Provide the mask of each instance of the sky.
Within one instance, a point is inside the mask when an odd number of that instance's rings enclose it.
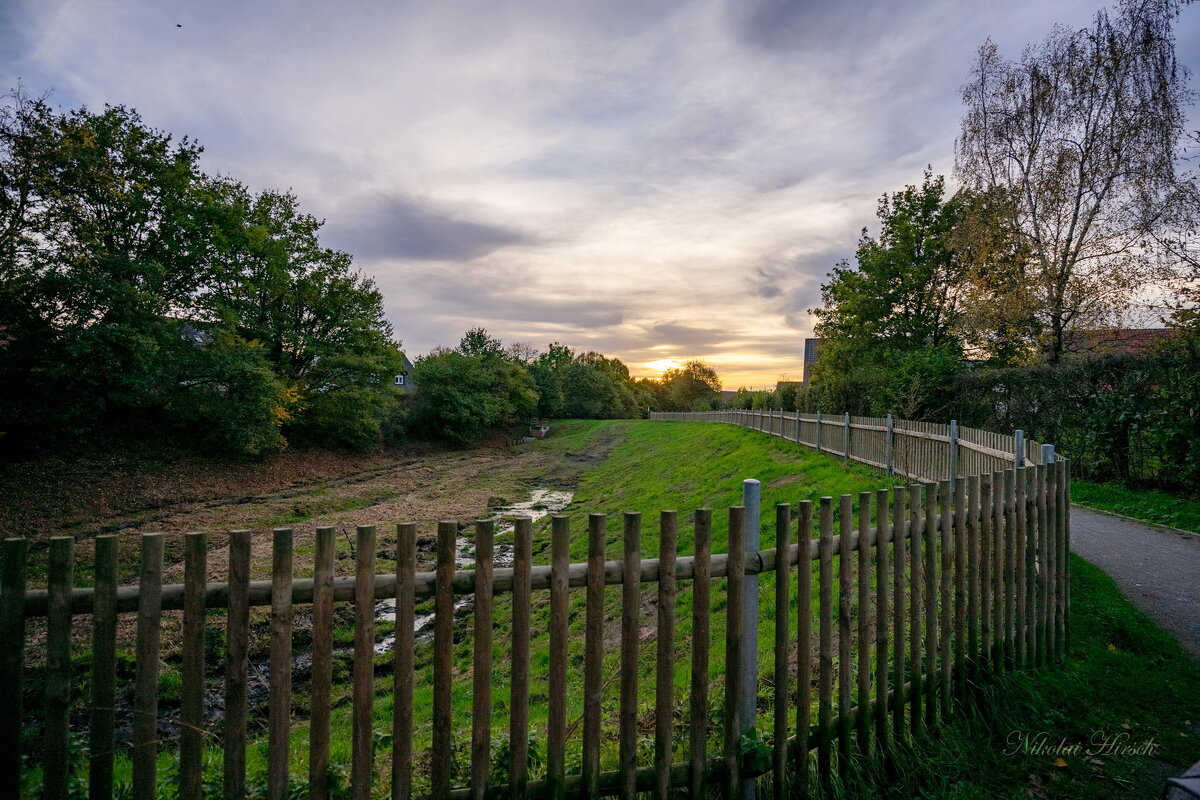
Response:
[[[132,105],[152,127],[197,139],[204,147],[202,169],[239,178],[255,190],[292,189],[306,211],[326,220],[321,241],[350,253],[383,292],[387,316],[410,357],[456,342],[472,326],[543,349],[551,341],[620,358],[639,376],[696,356],[715,366],[726,388],[765,387],[802,374],[803,339],[811,334],[822,280],[840,259],[852,258],[861,228],[875,229],[878,196],[920,181],[925,166],[950,177],[961,110],[959,94],[977,48],[989,37],[1011,58],[1058,23],[1083,28],[1099,6],[1096,0],[858,0],[536,1],[220,0],[0,0],[0,82],[66,107]],[[1193,71],[1200,69],[1200,3],[1183,9],[1176,53]]]

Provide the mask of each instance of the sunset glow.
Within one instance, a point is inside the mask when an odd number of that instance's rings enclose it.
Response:
[[[822,281],[841,259],[852,258],[862,226],[874,226],[879,195],[919,180],[925,167],[952,176],[963,84],[978,45],[988,37],[1010,53],[1059,22],[1071,30],[1091,18],[1096,0],[986,0],[957,15],[932,2],[866,4],[871,13],[848,13],[838,4],[771,2],[420,3],[218,2],[183,4],[12,0],[0,16],[2,81],[65,107],[135,106],[148,125],[201,142],[208,172],[240,176],[252,191],[292,188],[305,211],[325,220],[322,244],[348,252],[384,295],[385,314],[411,358],[458,341],[464,331],[481,325],[506,343],[521,342],[543,351],[551,341],[621,359],[636,376],[655,377],[697,354],[716,369],[726,389],[773,387],[782,375],[801,375],[804,337],[812,336]],[[1200,17],[1190,12],[1179,25],[1178,54],[1186,67],[1200,68]]]

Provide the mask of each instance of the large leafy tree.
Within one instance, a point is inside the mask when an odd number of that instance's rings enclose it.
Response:
[[[818,389],[806,393],[805,402],[826,409],[878,413],[894,411],[916,419],[936,415],[944,405],[945,375],[957,369],[965,349],[960,330],[967,272],[953,245],[953,236],[963,217],[963,196],[946,197],[944,179],[927,170],[920,186],[910,185],[895,193],[883,195],[877,209],[881,232],[876,239],[864,228],[856,254],[856,264],[841,263],[822,286],[823,306],[812,311],[817,316],[816,335],[823,339],[819,360],[812,374]]]
[[[57,433],[114,429],[159,434],[173,429],[224,453],[259,454],[281,446],[285,422],[314,442],[365,446],[396,404],[385,383],[397,369],[400,353],[382,313],[382,297],[371,281],[353,269],[348,255],[321,247],[317,237],[321,222],[301,212],[294,195],[267,191],[254,197],[236,181],[207,177],[199,168],[200,147],[147,127],[135,112],[124,107],[56,112],[43,102],[14,93],[0,107],[0,380],[7,389],[0,403],[0,431],[16,438],[51,439]]]
[[[1029,257],[1013,264],[1022,274],[1007,283],[1026,286],[1032,302],[1015,304],[1018,316],[1032,308],[1044,360],[1055,363],[1069,347],[1069,331],[1108,320],[1148,283],[1164,278],[1161,259],[1197,221],[1188,215],[1188,199],[1196,196],[1195,175],[1181,171],[1178,159],[1184,137],[1184,112],[1194,97],[1186,84],[1188,72],[1175,61],[1173,27],[1181,8],[1175,0],[1121,0],[1114,14],[1098,11],[1089,27],[1077,30],[1056,28],[1039,44],[1027,48],[1016,62],[1004,59],[992,41],[983,45],[962,94],[966,109],[957,146],[957,173],[963,184],[979,193],[1000,193],[1006,198],[1008,225],[1019,233]]]
[[[666,369],[659,380],[662,390],[658,398],[666,410],[706,410],[716,406],[721,396],[722,386],[719,376],[714,367],[701,359],[696,358],[687,360],[681,367]]]
[[[880,199],[877,214],[882,228],[877,239],[864,227],[856,254],[856,265],[843,262],[832,271],[822,289],[823,306],[811,311],[819,318],[815,333],[823,339],[822,359],[836,361],[841,368],[878,358],[888,352],[961,347],[955,330],[959,319],[963,271],[951,247],[951,234],[961,216],[961,201],[947,197],[943,178],[927,171],[921,186],[910,186]]]

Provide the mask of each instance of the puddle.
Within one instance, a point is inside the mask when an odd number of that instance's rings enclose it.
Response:
[[[494,509],[492,516],[486,518],[496,522],[494,536],[499,537],[512,533],[514,529],[513,517],[529,517],[535,521],[564,509],[573,499],[573,491],[542,488],[532,489],[528,500]],[[472,527],[460,532],[456,542],[456,567],[463,570],[475,565],[474,531]],[[417,614],[414,618],[414,640],[419,643],[431,641],[433,637],[435,613]],[[513,559],[513,543],[496,543],[493,548],[493,567],[510,567]],[[376,621],[396,622],[395,602],[394,598],[378,602],[375,607]],[[474,595],[462,595],[455,599],[453,615],[457,620],[468,616],[474,601]],[[388,635],[375,645],[375,653],[389,653],[394,647],[395,635]]]

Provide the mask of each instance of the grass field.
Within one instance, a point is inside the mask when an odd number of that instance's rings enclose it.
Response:
[[[1076,480],[1072,484],[1072,501],[1085,506],[1153,523],[1200,533],[1200,500],[1186,498],[1160,491],[1131,489],[1115,485]]]

